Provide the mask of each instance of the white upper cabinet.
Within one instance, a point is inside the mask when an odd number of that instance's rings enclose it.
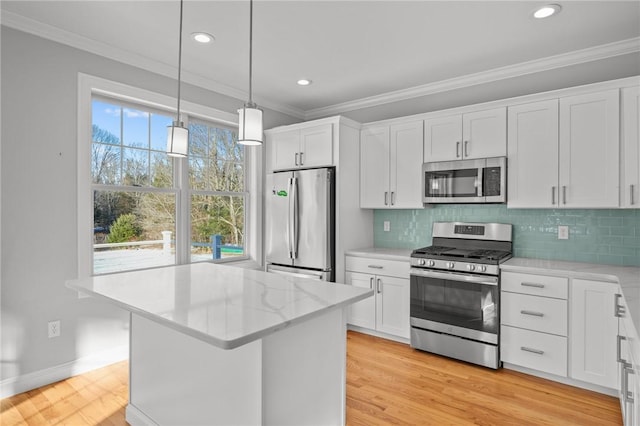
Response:
[[[507,127],[506,108],[499,108],[424,120],[424,162],[444,161],[505,156],[507,147],[506,136]]]
[[[361,208],[422,208],[421,185],[421,173],[423,142],[423,133],[422,120],[385,126],[379,126],[363,129],[361,133],[361,150],[360,204]]]
[[[332,124],[323,124],[321,125],[315,125],[305,128],[280,132],[275,132],[267,137],[267,141],[269,153],[268,158],[268,169],[271,171],[304,168],[330,166],[334,165],[333,154],[333,143]]]
[[[560,132],[558,204],[564,207],[619,207],[619,89],[608,90],[610,91],[560,98]]]
[[[508,118],[508,206],[517,208],[538,207],[555,208],[556,193],[558,182],[558,142],[559,108],[557,99],[509,107]]]
[[[628,208],[640,208],[640,101],[640,87],[636,86],[622,89],[622,164],[623,170],[621,186],[621,206]]]
[[[519,208],[602,208],[619,206],[619,120],[618,89],[601,92],[542,101],[509,107],[508,120],[508,207]]]

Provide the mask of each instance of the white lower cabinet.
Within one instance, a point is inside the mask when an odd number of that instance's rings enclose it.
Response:
[[[371,289],[375,291],[374,296],[349,306],[348,324],[394,336],[408,339],[410,335],[409,316],[409,262],[346,256],[346,284]]]
[[[509,272],[502,272],[501,308],[501,361],[563,377],[567,377],[567,288],[568,280],[557,277]]]
[[[573,279],[571,285],[570,351],[570,374],[572,378],[614,389],[618,387],[617,373],[616,338],[618,331],[618,319],[614,314],[614,305],[615,295],[619,293],[618,286],[612,283],[578,279]]]
[[[616,352],[618,365],[617,375],[619,382],[618,392],[623,420],[624,426],[635,426],[640,425],[640,343],[638,340],[638,336],[627,330],[633,330],[633,326],[632,322],[628,316],[623,314],[619,319],[619,327],[618,331]],[[620,298],[617,304],[626,307],[623,298]]]

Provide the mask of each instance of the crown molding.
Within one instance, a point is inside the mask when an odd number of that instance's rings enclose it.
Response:
[[[539,59],[445,80],[364,98],[315,109],[308,110],[305,115],[306,120],[334,115],[358,109],[367,108],[429,95],[510,78],[522,76],[603,59],[611,57],[640,52],[640,37],[629,39]]]
[[[152,59],[70,32],[61,29],[23,16],[12,12],[2,11],[0,21],[2,25],[66,45],[119,62],[139,68],[167,77],[176,79],[177,67]],[[248,98],[248,93],[194,73],[183,70],[182,81],[227,96],[241,100]],[[301,119],[305,119],[305,112],[298,108],[254,97],[254,99],[260,106]]]

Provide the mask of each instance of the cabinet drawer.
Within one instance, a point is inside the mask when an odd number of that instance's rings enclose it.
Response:
[[[410,264],[408,260],[406,262],[362,257],[346,256],[346,270],[350,271],[381,275],[394,276],[405,278],[409,278]]]
[[[501,361],[565,377],[567,376],[567,338],[543,333],[515,328],[507,326],[501,326]]]
[[[502,290],[512,292],[563,299],[567,299],[568,293],[568,278],[564,277],[559,277],[540,275],[503,271],[501,274],[501,282]]]
[[[558,335],[563,336],[567,336],[567,301],[563,300],[515,293],[502,292],[501,297],[501,323],[505,325],[511,326]]]

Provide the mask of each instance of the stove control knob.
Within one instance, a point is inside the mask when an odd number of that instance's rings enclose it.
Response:
[[[480,272],[486,272],[487,267],[484,265],[479,265],[478,269],[479,269]]]
[[[436,262],[433,260],[429,260],[428,265],[430,267],[434,267]]]
[[[470,271],[474,271],[476,268],[477,267],[473,264],[469,264],[468,263],[467,268]]]
[[[455,265],[454,262],[448,262],[446,266],[450,269],[453,269]]]

